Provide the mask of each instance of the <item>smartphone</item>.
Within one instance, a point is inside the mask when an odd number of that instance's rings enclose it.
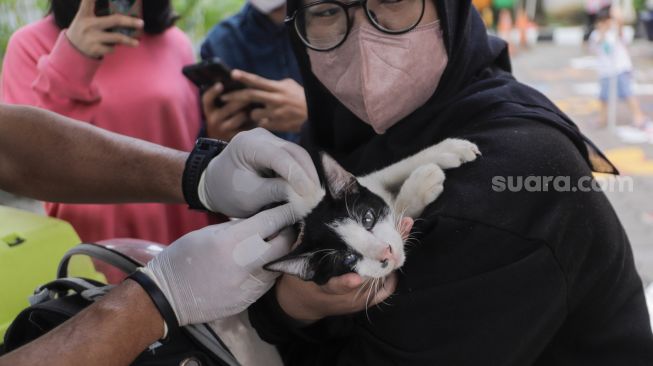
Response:
[[[229,93],[238,90],[247,89],[246,85],[231,78],[231,68],[222,62],[220,58],[214,58],[209,60],[205,60],[199,63],[185,66],[182,70],[183,74],[200,89],[202,93],[212,87],[219,82],[223,84],[224,89],[223,94]],[[257,108],[263,108],[264,105],[257,103],[253,103],[246,108],[249,110]],[[214,103],[218,108],[225,105],[218,97]]]
[[[96,0],[95,5],[95,12],[97,16],[106,16],[116,14],[121,14],[142,19],[143,17],[143,7],[142,0]],[[132,28],[117,27],[109,30],[110,31],[124,34],[131,37],[135,34],[136,30]]]

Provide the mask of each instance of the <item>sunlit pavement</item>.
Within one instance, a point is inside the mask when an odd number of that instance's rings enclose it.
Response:
[[[634,250],[636,263],[645,283],[653,283],[653,142],[633,144],[625,142],[614,133],[607,129],[599,129],[595,127],[599,119],[598,78],[592,68],[593,59],[585,47],[557,46],[550,43],[544,43],[527,50],[518,51],[513,58],[514,72],[517,78],[543,92],[565,111],[598,146],[603,149],[624,175],[633,179],[633,192],[607,192],[628,234]],[[644,111],[650,119],[653,119],[653,43],[638,41],[630,49],[636,66],[634,76],[636,83],[635,91],[638,95]],[[619,106],[619,125],[629,124],[631,120],[629,110],[624,106]]]

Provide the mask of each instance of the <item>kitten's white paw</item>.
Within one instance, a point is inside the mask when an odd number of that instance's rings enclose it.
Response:
[[[448,139],[435,146],[437,153],[435,160],[442,169],[451,169],[460,167],[462,164],[474,161],[481,153],[477,145],[469,141],[460,139]]]
[[[422,213],[426,206],[435,201],[439,195],[443,192],[444,187],[445,175],[442,169],[437,164],[430,164],[424,165],[415,170],[405,182],[400,191],[397,201],[398,210],[404,211],[404,216],[415,218],[419,217]]]

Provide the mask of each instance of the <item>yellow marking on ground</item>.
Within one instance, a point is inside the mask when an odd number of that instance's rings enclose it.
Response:
[[[626,148],[619,148],[606,151],[606,155],[611,162],[618,168],[623,175],[646,176],[653,176],[653,160],[649,159],[641,148],[635,147],[628,147]]]
[[[569,115],[574,116],[586,116],[594,114],[600,111],[601,104],[596,98],[586,97],[571,97],[563,99],[555,100],[555,104],[564,112]]]

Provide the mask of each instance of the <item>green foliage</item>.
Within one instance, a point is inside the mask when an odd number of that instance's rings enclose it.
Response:
[[[174,7],[181,16],[178,26],[186,32],[195,44],[199,43],[213,26],[222,19],[237,12],[245,0],[173,0]],[[47,11],[48,0],[0,0],[0,62],[6,49],[7,43],[12,33],[20,27],[41,17]],[[158,1],[156,0],[144,0],[148,1]]]
[[[20,0],[0,0],[0,61],[1,61],[9,39],[12,33],[19,27],[43,15],[47,7],[47,0],[34,0],[30,1]]]
[[[172,0],[176,10],[181,16],[181,18],[178,25],[190,36],[194,43],[200,42],[212,27],[221,20],[237,12],[243,4],[245,0],[222,0],[218,1],[212,0]]]

